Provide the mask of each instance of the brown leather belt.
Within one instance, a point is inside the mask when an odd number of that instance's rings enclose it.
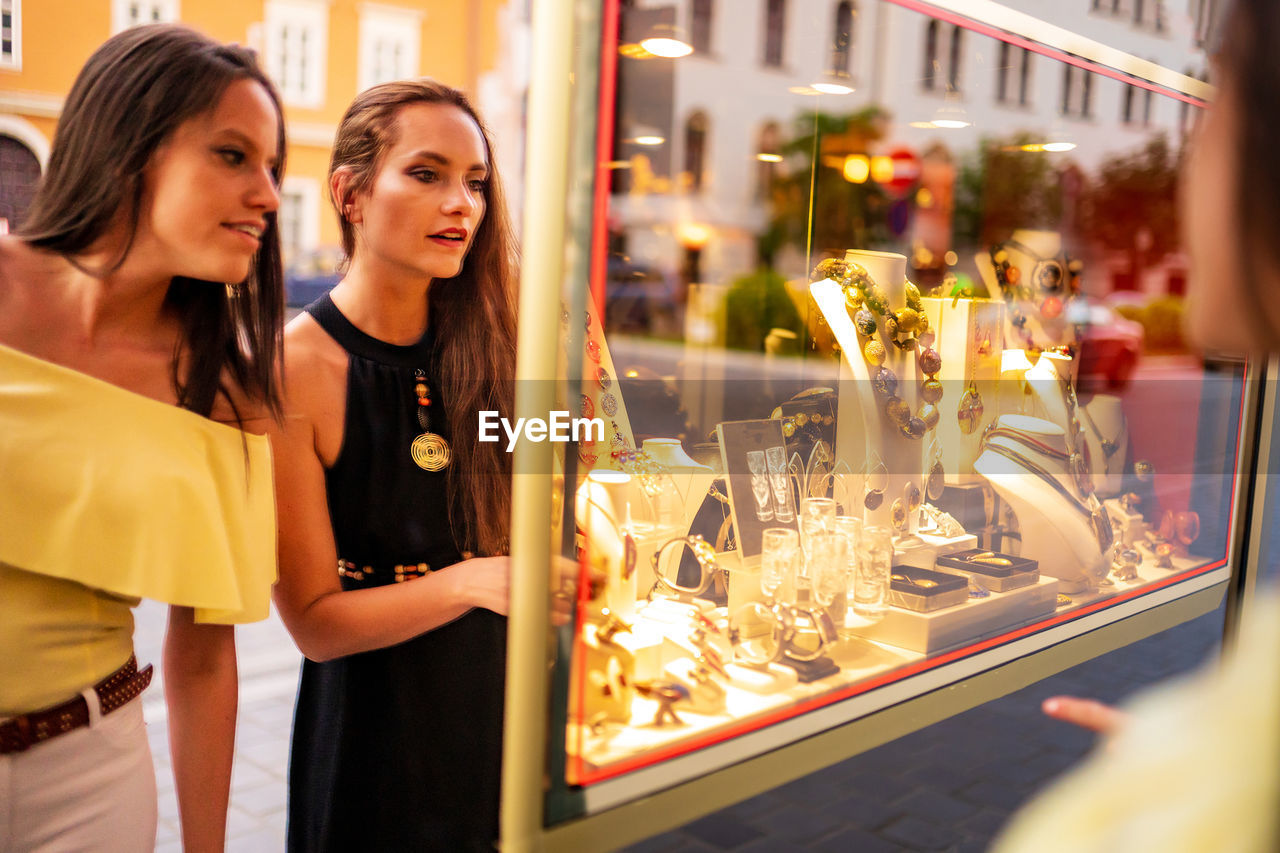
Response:
[[[53,707],[19,716],[0,723],[0,754],[24,751],[34,745],[88,724],[90,720],[88,703],[82,694],[69,701]],[[124,665],[94,686],[103,716],[118,709],[139,695],[150,683],[153,673],[151,664],[139,671],[135,655],[131,655]]]

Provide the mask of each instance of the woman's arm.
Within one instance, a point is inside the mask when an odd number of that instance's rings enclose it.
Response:
[[[233,627],[226,625],[196,625],[190,608],[171,606],[163,651],[164,690],[168,708],[168,727],[174,777],[178,799],[184,850],[190,853],[225,850],[225,834],[237,710],[237,666]]]
[[[272,435],[279,531],[279,579],[274,592],[277,608],[302,653],[312,660],[323,660],[397,644],[452,621],[476,606],[507,614],[508,557],[474,558],[403,584],[360,590],[342,591],[337,572],[337,556],[327,504],[317,424],[341,418],[320,378],[328,374],[323,364],[294,336],[292,351],[287,350],[288,376],[310,376],[310,381],[293,383],[283,424]],[[336,399],[345,399],[345,380],[342,376],[342,392]]]

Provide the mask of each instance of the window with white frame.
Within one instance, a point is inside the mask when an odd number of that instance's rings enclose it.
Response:
[[[281,239],[282,249],[286,263],[296,264],[317,248],[319,239],[320,189],[317,179],[302,177],[286,177],[280,186],[280,201],[277,217]]]
[[[328,3],[324,0],[268,0],[265,6],[262,36],[265,62],[268,72],[275,82],[285,103],[303,107],[320,107],[324,101],[327,47]]]
[[[119,32],[132,27],[146,24],[175,22],[180,18],[179,0],[112,0],[112,32]]]
[[[933,90],[936,86],[936,81],[938,74],[938,46],[939,24],[936,19],[930,19],[926,25],[922,79],[922,87],[927,90]]]
[[[0,68],[21,69],[21,0],[0,0]]]
[[[1069,62],[1063,63],[1063,78],[1060,111],[1064,116],[1079,118],[1093,118],[1093,77],[1092,73]]]
[[[358,83],[360,90],[385,82],[419,76],[419,63],[422,16],[420,11],[367,5],[361,7],[359,29],[359,70]]]

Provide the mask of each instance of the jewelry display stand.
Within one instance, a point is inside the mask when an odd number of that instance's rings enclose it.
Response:
[[[1123,475],[1127,459],[1128,441],[1128,428],[1120,398],[1104,394],[1096,394],[1087,402],[1081,404],[1079,414],[1082,431],[1089,448],[1094,477],[1095,490],[1100,497],[1113,497],[1123,490]]]
[[[1039,561],[1041,575],[1059,578],[1063,592],[1070,593],[1093,589],[1109,572],[1107,557],[1100,553],[1094,529],[1078,501],[1068,502],[1066,495],[1032,471],[988,447],[975,463],[975,469],[1013,509],[1021,530],[1021,555]],[[1013,428],[1065,455],[1069,449],[1063,428],[1044,420],[1014,415],[1004,415],[997,419],[996,425]],[[1062,462],[1024,447],[1009,438],[998,436],[989,438],[989,443],[1034,458],[1034,463],[1054,478],[1066,493],[1074,494],[1072,477]]]
[[[599,470],[590,473],[577,491],[575,508],[579,526],[585,534],[588,566],[606,573],[606,605],[618,618],[629,622],[634,618],[637,598],[637,548],[630,529],[628,490],[632,479],[629,474],[615,471]]]
[[[1056,317],[1043,317],[1040,306],[1033,301],[1010,299],[1006,319],[1004,340],[1010,347],[1028,347],[1041,350],[1072,343],[1074,339],[1071,325],[1067,323],[1065,305]],[[1062,240],[1058,232],[1026,230],[1019,229],[1013,233],[1010,241],[1002,245],[1009,255],[1011,264],[1018,269],[1022,282],[1032,282],[1036,267],[1041,260],[1062,257]],[[989,294],[995,297],[1002,292],[991,255],[980,251],[975,257],[975,263]],[[1021,329],[1014,323],[1015,317],[1021,315],[1024,319]]]
[[[973,462],[977,458],[982,429],[999,414],[996,403],[999,394],[1005,306],[1002,301],[987,299],[939,299],[925,298],[924,302],[932,317],[935,304],[941,317],[935,347],[941,356],[943,367],[939,375],[946,390],[939,404],[942,415],[935,434],[941,445],[947,485],[963,485],[979,481],[973,471]],[[957,412],[966,393],[972,387],[983,406],[983,414],[974,421],[972,430],[966,435]]]
[[[1034,400],[1033,408],[1035,416],[1042,417],[1060,428],[1067,437],[1074,436],[1079,427],[1075,422],[1076,418],[1073,393],[1066,389],[1075,387],[1071,384],[1073,358],[1056,353],[1043,352],[1031,369],[1027,370],[1024,377]]]
[[[908,483],[923,484],[924,456],[931,435],[921,440],[907,439],[882,411],[883,403],[877,396],[855,325],[847,310],[844,294],[837,282],[827,279],[810,284],[810,292],[843,351],[835,457],[856,471],[862,468],[865,460],[880,459],[888,473],[883,502],[875,509],[863,508],[863,523],[893,530],[892,505],[904,492]],[[898,254],[849,250],[844,260],[861,265],[884,293],[891,311],[905,306],[906,258]],[[920,404],[918,387],[923,376],[918,369],[916,352],[887,347],[884,364],[898,379],[897,395],[915,412]],[[914,536],[918,528],[918,513],[908,513],[905,546],[924,547]],[[934,304],[925,306],[934,335],[942,318],[928,313],[940,307],[940,300],[930,300]],[[861,418],[849,417],[855,411],[861,412]]]
[[[986,597],[931,612],[916,612],[890,607],[879,622],[854,624],[846,629],[858,636],[924,654],[932,654],[998,634],[1049,615],[1055,610],[1059,581],[1041,576],[1036,583],[1003,593],[992,592]]]

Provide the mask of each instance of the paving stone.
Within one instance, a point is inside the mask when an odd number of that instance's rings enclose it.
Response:
[[[824,814],[800,807],[791,807],[765,816],[752,823],[765,834],[774,838],[780,845],[803,846],[842,827],[841,823]]]
[[[876,830],[906,813],[904,809],[886,800],[867,794],[858,794],[830,805],[823,812],[840,823],[868,830]]]
[[[789,805],[788,801],[771,791],[769,791],[725,808],[721,813],[745,821],[753,820]]]
[[[893,853],[900,849],[897,845],[857,827],[850,827],[811,845],[809,849],[823,853]],[[776,846],[773,850],[779,850]]]
[[[897,777],[865,771],[858,773],[850,778],[846,792],[851,790],[871,795],[886,801],[892,801],[911,793],[916,787]]]
[[[998,809],[985,808],[957,823],[957,829],[971,836],[988,839],[992,839],[1008,821],[1009,813]]]
[[[700,840],[724,850],[730,849],[761,837],[763,832],[735,817],[722,812],[715,813],[694,821],[682,827],[682,832],[691,835]]]
[[[684,843],[689,837],[677,830],[660,834],[644,840],[623,849],[624,853],[669,853]]]
[[[256,788],[237,788],[235,800],[238,807],[260,819],[287,806],[287,786],[284,780],[274,780]]]
[[[898,808],[907,813],[917,815],[934,823],[950,825],[976,814],[981,809],[978,805],[955,798],[931,789],[922,789],[908,796],[898,803]]]
[[[879,830],[877,834],[886,840],[918,850],[942,850],[955,841],[955,832],[928,821],[914,816],[906,816]]]
[[[994,807],[998,809],[1014,810],[1030,797],[1032,791],[1027,788],[999,782],[980,781],[961,790],[957,793],[960,798],[979,805]]]
[[[836,784],[823,772],[819,772],[793,781],[774,790],[775,794],[780,798],[813,808],[824,806],[841,799],[845,794],[844,788]]]

